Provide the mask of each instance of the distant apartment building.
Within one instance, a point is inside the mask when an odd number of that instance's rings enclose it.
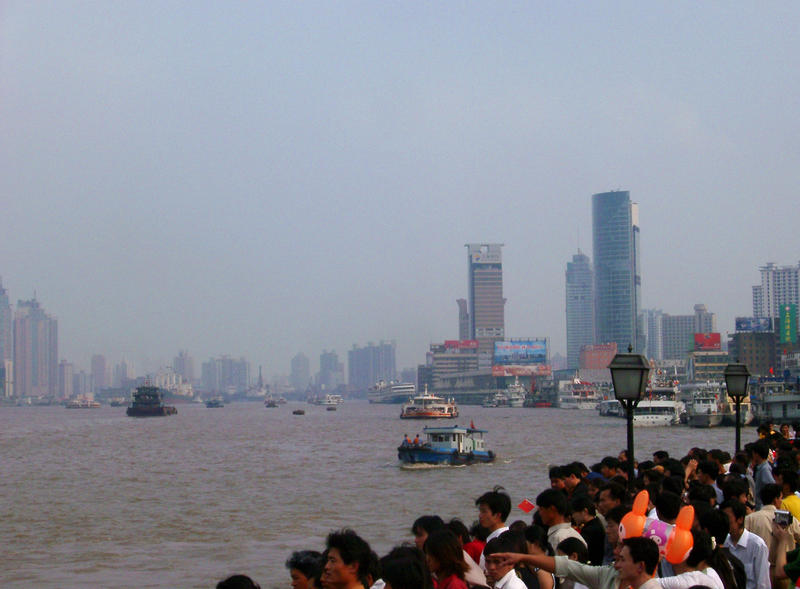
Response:
[[[580,352],[583,347],[594,343],[595,330],[594,311],[594,277],[591,263],[588,257],[579,250],[568,264],[565,272],[567,359],[567,369],[577,370],[580,365]]]
[[[395,381],[397,376],[396,365],[396,347],[395,342],[381,342],[377,344],[370,343],[362,348],[355,345],[348,352],[348,389],[352,392],[361,393],[365,392],[379,380],[390,381]]]
[[[60,398],[67,399],[73,397],[74,393],[74,384],[73,380],[74,374],[74,367],[72,363],[63,360],[59,363],[58,370],[58,394]]]
[[[475,340],[448,340],[441,344],[431,344],[425,360],[430,369],[430,384],[433,390],[440,390],[444,385],[447,379],[457,375],[479,371],[479,342]]]
[[[12,316],[12,310],[8,294],[6,290],[2,285],[2,281],[0,278],[0,363],[5,360],[13,360],[13,339]]]
[[[772,331],[740,331],[729,335],[728,352],[732,361],[745,364],[752,375],[766,377],[779,375],[778,336]]]
[[[135,372],[131,363],[124,359],[114,366],[112,374],[112,386],[115,388],[123,388],[130,387],[134,384],[135,378]]]
[[[643,335],[645,343],[645,354],[647,358],[657,361],[664,360],[662,328],[662,322],[663,312],[659,309],[643,309],[642,316]]]
[[[203,390],[208,392],[230,394],[247,392],[250,382],[250,363],[244,358],[235,359],[228,356],[215,357],[202,364],[201,371],[202,371],[201,380]]]
[[[175,373],[181,376],[185,382],[190,383],[194,382],[194,360],[188,353],[186,350],[181,350],[178,355],[173,360],[172,367]]]
[[[640,262],[640,234],[637,203],[631,202],[628,190],[593,194],[592,204],[595,320],[596,332],[594,341],[600,343],[616,343],[619,349],[626,350],[630,346],[636,351],[642,351],[638,338],[641,283]]]
[[[343,363],[339,362],[338,356],[335,351],[323,351],[320,355],[320,369],[317,380],[317,385],[321,391],[335,391],[345,384],[344,371]]]
[[[93,386],[93,390],[97,392],[109,386],[108,370],[105,356],[100,354],[94,354],[91,359],[91,375]]]
[[[74,396],[86,397],[95,391],[92,389],[91,380],[91,375],[86,373],[83,369],[73,373],[72,383],[72,391]]]
[[[496,243],[472,243],[466,245],[468,252],[468,307],[470,330],[469,339],[479,341],[479,352],[485,360],[485,364],[489,367],[494,350],[494,343],[503,340],[505,336],[504,314],[505,302],[503,295],[502,244]]]
[[[696,304],[694,308],[694,315],[676,315],[662,314],[661,321],[662,351],[663,355],[661,359],[668,360],[685,360],[690,352],[694,351],[694,334],[716,332],[716,318],[714,313],[710,313],[704,304]]]
[[[310,361],[302,352],[297,354],[291,359],[290,366],[290,370],[289,383],[292,389],[299,392],[305,392],[311,383],[311,378]]]
[[[0,398],[10,398],[14,396],[13,377],[13,360],[4,360],[0,362]]]
[[[46,313],[36,299],[25,301],[19,300],[14,317],[14,387],[16,396],[56,396],[58,389],[58,327],[57,320]]]
[[[752,287],[753,295],[753,317],[758,318],[768,318],[773,319],[779,316],[780,305],[793,304],[800,306],[800,264],[793,266],[777,266],[773,263],[768,263],[767,265],[760,267],[761,284]]]

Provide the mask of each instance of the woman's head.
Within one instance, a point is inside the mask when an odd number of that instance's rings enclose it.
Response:
[[[286,567],[289,571],[292,582],[292,589],[308,589],[310,581],[319,578],[322,570],[322,557],[321,553],[315,551],[306,550],[294,552],[286,562]]]
[[[463,580],[467,567],[463,555],[463,551],[454,533],[445,528],[432,532],[424,543],[424,551],[426,555],[429,569],[436,574],[440,579],[454,574]]]
[[[547,540],[547,530],[541,526],[535,525],[531,525],[525,530],[524,535],[527,546],[527,551],[530,554],[545,555],[552,555],[552,549]]]

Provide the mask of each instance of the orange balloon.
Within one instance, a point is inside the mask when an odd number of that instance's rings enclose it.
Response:
[[[649,495],[647,491],[643,489],[635,498],[632,511],[623,516],[619,526],[620,539],[642,536],[646,523],[646,514],[649,501]]]
[[[667,542],[665,550],[665,558],[672,564],[677,564],[683,562],[689,555],[693,547],[693,537],[691,533],[691,529],[694,519],[694,510],[692,506],[684,506],[677,517],[675,527]]]

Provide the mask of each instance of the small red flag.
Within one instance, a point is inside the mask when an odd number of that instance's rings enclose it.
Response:
[[[528,499],[526,497],[517,507],[526,513],[530,513],[534,508],[535,510],[536,505]]]
[[[475,429],[474,421],[472,419],[470,422],[470,427],[471,429]]]

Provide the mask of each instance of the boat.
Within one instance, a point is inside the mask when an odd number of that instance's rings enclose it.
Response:
[[[526,390],[524,386],[520,384],[518,377],[515,377],[515,381],[503,390],[500,390],[486,398],[482,407],[492,408],[497,407],[511,407],[516,408],[523,407],[526,395]]]
[[[274,408],[278,407],[278,402],[270,395],[268,395],[265,399],[264,404],[266,408]]]
[[[337,406],[335,405],[327,405],[326,408],[327,411],[335,411],[337,410]]]
[[[691,427],[700,428],[715,427],[721,425],[723,414],[721,410],[722,402],[720,399],[722,390],[720,383],[705,382],[707,383],[695,383],[685,388],[684,393],[689,390],[690,394],[686,410],[687,422]]]
[[[305,415],[305,410],[301,409],[296,409],[291,413],[294,415]]]
[[[424,393],[415,396],[402,405],[400,417],[404,419],[446,418],[457,418],[459,413],[457,405],[453,399],[448,399],[429,393],[426,386]]]
[[[177,409],[173,406],[166,406],[163,402],[162,394],[159,388],[146,384],[136,388],[132,395],[131,405],[127,408],[126,412],[127,416],[134,417],[142,417],[165,416],[177,414]]]
[[[218,398],[210,399],[204,403],[208,409],[209,408],[222,408],[224,407],[224,403],[222,398],[216,397]]]
[[[101,404],[98,402],[82,398],[69,401],[66,405],[66,409],[93,409],[100,408]]]
[[[559,383],[558,403],[558,407],[564,409],[596,409],[598,403],[602,400],[597,393],[595,386],[592,383],[575,378],[570,381],[563,381]]]
[[[413,397],[416,393],[416,386],[412,383],[397,383],[392,381],[388,382],[380,380],[367,391],[367,398],[370,403],[391,404],[399,404],[405,402],[408,398]]]
[[[406,438],[398,448],[398,459],[405,464],[464,465],[480,462],[493,462],[496,457],[494,453],[486,448],[483,435],[488,431],[471,427],[462,427],[456,425],[447,427],[426,427],[422,430],[426,440],[420,444],[414,444]]]
[[[664,399],[643,399],[633,408],[633,425],[650,427],[657,426],[666,426],[677,425],[680,421],[680,416],[683,412],[683,404],[679,401]]]
[[[121,397],[116,397],[109,399],[109,405],[112,407],[120,407],[125,406],[127,405],[127,401],[125,398]]]
[[[616,399],[604,399],[597,404],[597,409],[600,416],[609,416],[618,417],[622,416],[622,408],[620,402]]]
[[[318,400],[317,404],[328,407],[334,407],[334,411],[336,406],[343,403],[344,401],[341,395],[335,394],[326,394],[324,397]]]

